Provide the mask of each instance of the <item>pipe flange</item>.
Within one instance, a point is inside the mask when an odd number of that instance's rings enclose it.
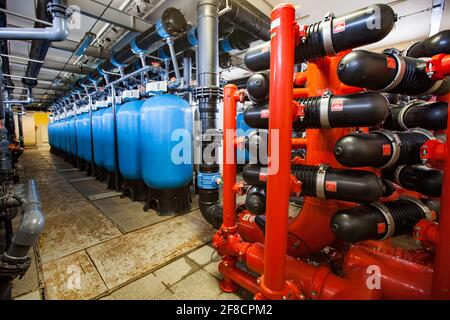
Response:
[[[334,48],[332,40],[332,34],[333,22],[335,17],[333,13],[332,14],[331,12],[327,14],[322,22],[322,35],[323,45],[326,55],[330,56],[334,56],[337,54]]]
[[[329,90],[323,94],[321,98],[319,107],[320,115],[320,120],[321,128],[331,128],[329,120],[329,107],[332,94]]]
[[[223,96],[223,89],[219,87],[197,87],[197,88],[193,90],[194,96],[196,100],[200,100],[202,99],[209,98],[213,99],[215,98],[221,100]]]
[[[442,84],[444,80],[437,80],[430,89],[420,95],[426,95],[434,93]]]
[[[322,199],[326,199],[325,190],[325,186],[326,174],[329,167],[328,165],[320,164],[318,170],[317,169],[316,180],[316,197]]]
[[[425,136],[430,140],[431,140],[435,139],[435,136],[429,131],[425,129],[421,128],[412,128],[408,130],[407,129],[406,133],[417,133],[421,134]]]
[[[389,168],[397,162],[400,156],[401,146],[402,144],[400,139],[397,134],[391,131],[384,129],[380,129],[372,132],[381,134],[387,138],[391,143],[392,147],[392,154],[390,159],[387,164],[381,167],[381,169]]]
[[[417,100],[415,100],[411,102],[401,109],[398,115],[398,119],[397,121],[400,127],[404,130],[409,130],[410,128],[406,126],[403,119],[405,114],[410,108],[420,104],[424,103],[424,101],[415,99]]]
[[[397,73],[395,77],[391,83],[386,87],[380,90],[376,90],[379,92],[387,92],[395,88],[403,79],[404,75],[406,71],[406,63],[403,57],[400,56],[396,54],[391,54],[391,56],[395,58],[397,62],[398,68]]]
[[[398,199],[407,200],[414,203],[415,204],[420,208],[421,208],[424,213],[425,217],[429,220],[434,221],[435,219],[434,215],[433,215],[431,210],[423,203],[419,200],[415,198],[408,196],[403,196]]]
[[[64,5],[51,2],[50,1],[47,5],[47,11],[52,14],[69,18],[71,17],[73,13],[66,9],[68,8],[68,7]]]
[[[381,239],[379,240],[385,240],[393,236],[393,235],[395,231],[395,222],[391,214],[389,209],[382,203],[378,201],[368,205],[373,207],[383,214],[386,220],[387,228],[385,236]]]
[[[394,174],[394,181],[396,184],[401,185],[400,178],[401,171],[407,166],[405,165],[401,165],[397,167],[396,168]]]

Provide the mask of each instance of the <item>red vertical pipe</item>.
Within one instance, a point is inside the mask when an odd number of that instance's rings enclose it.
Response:
[[[450,195],[450,159],[447,157],[444,168],[443,187],[441,202],[441,210],[439,222],[439,240],[436,249],[436,253],[431,295],[433,299],[443,299],[447,300],[450,299],[450,220],[450,198],[447,196]],[[450,140],[449,136],[450,130],[450,114],[449,114],[447,130],[447,150],[450,150]],[[447,95],[443,100],[450,102],[450,95]]]
[[[269,103],[269,155],[270,159],[269,168],[269,174],[267,180],[267,196],[266,229],[264,263],[264,272],[261,285],[263,295],[268,298],[279,293],[285,289],[285,281],[284,272],[286,265],[287,237],[288,229],[288,211],[290,191],[290,169],[291,157],[293,81],[287,81],[293,77],[294,65],[294,44],[295,8],[290,4],[281,4],[274,9],[272,13],[271,44],[270,88]]]
[[[230,84],[224,87],[224,103],[223,101],[224,118],[223,129],[224,129],[223,170],[223,227],[225,231],[236,227],[236,196],[233,190],[233,188],[236,183],[236,150],[235,146],[236,126],[236,100],[237,86]]]

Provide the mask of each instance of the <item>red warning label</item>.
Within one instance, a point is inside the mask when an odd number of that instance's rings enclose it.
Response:
[[[385,144],[382,146],[383,156],[390,156],[392,153],[392,148],[390,144]]]
[[[325,186],[326,191],[329,192],[337,192],[337,182],[335,181],[326,181]]]
[[[269,109],[263,109],[265,110],[261,110],[261,118],[269,118]]]
[[[264,182],[268,181],[267,180],[267,174],[262,172],[259,174],[259,181]]]
[[[396,63],[395,59],[391,57],[388,57],[386,58],[387,62],[387,66],[388,68],[392,68],[395,69],[396,67]]]
[[[386,224],[384,223],[378,223],[377,226],[377,233],[380,234],[384,234],[386,231]]]
[[[333,29],[333,33],[339,33],[345,31],[346,25],[345,20],[343,20],[341,21],[335,22],[334,25]]]
[[[334,100],[333,102],[332,100],[331,107],[331,111],[334,112],[338,112],[343,110],[343,106],[344,106],[343,100]]]

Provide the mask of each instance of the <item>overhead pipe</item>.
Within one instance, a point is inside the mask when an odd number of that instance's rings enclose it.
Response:
[[[0,51],[2,55],[0,59],[2,66],[2,74],[11,74],[10,64],[9,57],[9,49],[7,40],[0,40]],[[7,27],[7,17],[3,10],[0,14],[0,29]],[[14,89],[14,84],[9,76],[2,79],[5,86],[7,86],[10,92],[13,87]],[[0,0],[0,8],[7,10],[7,0]],[[5,112],[1,111],[0,114],[0,120],[3,113]]]
[[[435,138],[430,132],[417,128],[404,132],[393,132],[388,130],[382,129],[368,133],[356,133],[345,136],[338,140],[334,148],[334,154],[337,161],[344,166],[351,167],[364,167],[387,168],[397,165],[408,164],[421,164],[420,151],[421,146],[426,142]]]
[[[423,219],[435,220],[439,212],[439,201],[421,200],[407,197],[391,202],[375,202],[370,205],[336,211],[331,220],[331,228],[336,237],[341,240],[352,243],[367,240],[384,240],[396,236],[411,233],[416,223]]]
[[[396,15],[390,6],[383,4],[376,4],[355,11],[340,17],[336,17],[332,14],[326,16],[323,21],[317,22],[308,26],[302,40],[297,46],[295,50],[295,63],[300,63],[304,61],[308,61],[327,56],[333,56],[340,52],[376,42],[381,40],[389,34],[393,27],[396,20]],[[244,59],[245,65],[248,69],[255,72],[269,69],[270,65],[270,46],[268,42],[255,47],[250,48],[247,52]]]
[[[85,78],[83,78],[79,84],[84,85],[89,85],[97,82],[103,78],[102,73],[109,72],[117,68],[124,68],[126,65],[134,63],[139,58],[135,57],[140,54],[144,55],[149,48],[155,43],[163,39],[180,36],[186,32],[187,23],[183,14],[177,9],[170,7],[165,10],[156,24],[144,32],[134,38],[131,43],[125,46],[116,53],[109,59],[101,64],[97,69]]]
[[[416,58],[431,57],[438,54],[450,54],[450,30],[444,30],[422,41],[417,42],[404,51],[402,55],[409,57]]]
[[[304,107],[304,114],[295,116],[293,125],[295,130],[301,130],[307,128],[333,128],[360,127],[365,127],[378,125],[384,121],[388,115],[388,100],[382,95],[378,93],[360,93],[348,95],[334,95],[327,93],[322,96],[306,98],[297,100],[300,105]],[[268,128],[269,119],[268,116],[269,112],[267,103],[251,105],[244,110],[244,120],[249,127],[264,129]],[[259,97],[264,97],[260,90],[257,94],[253,88],[252,92],[255,100],[255,94]]]
[[[37,9],[41,11],[41,6],[45,1],[45,6],[44,10],[47,10],[47,2],[48,4],[48,9],[51,13],[52,17],[51,21],[52,25],[51,27],[45,26],[39,27],[40,22],[36,22],[34,28],[0,28],[0,39],[13,40],[28,40],[57,41],[65,41],[69,35],[69,26],[67,20],[68,16],[66,11],[65,0],[39,0],[38,3]],[[37,16],[38,19],[46,21],[48,20],[39,16]]]
[[[339,64],[337,73],[340,80],[347,85],[360,87],[375,91],[416,96],[432,94],[435,95],[444,95],[450,92],[450,82],[446,80],[434,80],[428,76],[426,69],[426,61],[408,57],[403,57],[395,51],[387,51],[384,53],[377,53],[361,50],[357,50],[346,55]]]
[[[35,80],[38,76],[42,65],[42,61],[44,61],[52,41],[46,40],[35,40],[32,41],[27,68],[25,74],[26,78],[22,78],[22,83],[27,87],[35,87],[39,81]],[[42,0],[38,0],[36,4],[36,16],[39,20],[46,21],[50,22],[52,17],[47,9],[49,5],[55,4],[56,5],[62,5],[63,1]],[[34,28],[42,29],[46,27],[43,23],[39,22],[35,22]]]
[[[390,130],[407,130],[413,128],[420,127],[429,130],[443,130],[447,129],[448,107],[447,103],[438,101],[436,102],[428,102],[420,100],[414,100],[405,106],[391,105],[389,109],[389,116],[383,124],[383,128]]]

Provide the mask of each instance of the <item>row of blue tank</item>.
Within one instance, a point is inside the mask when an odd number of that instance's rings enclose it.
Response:
[[[190,183],[193,171],[192,150],[192,135],[193,119],[191,107],[187,101],[175,95],[163,94],[143,100],[134,100],[116,106],[116,117],[119,169],[120,174],[127,180],[143,180],[148,187],[163,190],[183,187]],[[92,131],[90,113],[85,113],[55,121],[49,125],[49,142],[52,147],[62,151],[87,162],[92,162],[92,148],[94,153],[94,161],[97,166],[105,168],[109,172],[115,172],[114,135],[114,125],[112,107],[97,110],[92,113]],[[179,150],[178,158],[174,159],[174,150]],[[91,131],[92,133],[93,149],[91,145]],[[180,129],[181,134],[175,133]]]

